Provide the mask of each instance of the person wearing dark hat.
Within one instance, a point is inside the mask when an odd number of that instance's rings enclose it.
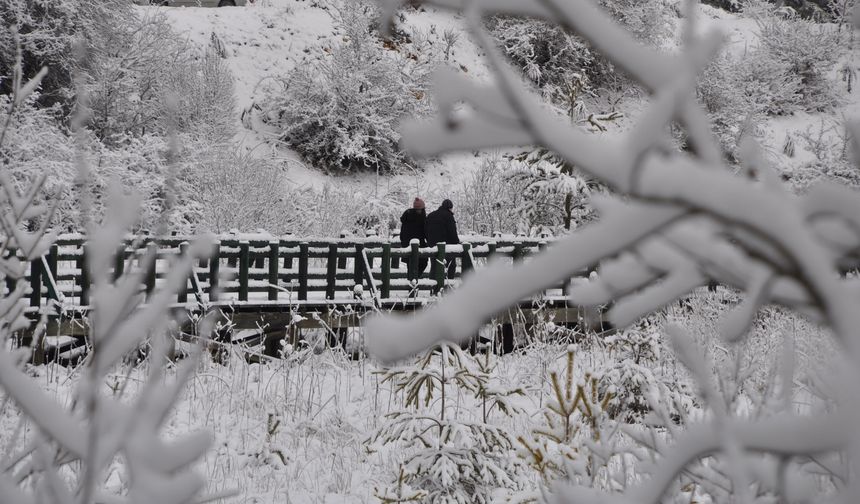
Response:
[[[400,241],[402,247],[409,247],[412,240],[417,239],[422,248],[427,246],[425,227],[426,216],[425,203],[421,198],[415,197],[412,208],[408,209],[402,214],[401,219]],[[427,258],[419,258],[418,271],[414,274],[410,271],[408,276],[410,280],[418,277],[425,269],[429,261]]]
[[[445,199],[439,208],[427,215],[426,222],[426,237],[428,246],[434,246],[439,243],[444,243],[448,245],[456,244],[460,243],[455,219],[453,213],[453,204],[450,199]],[[456,273],[456,262],[452,259],[448,259],[447,274],[448,278],[453,278]]]

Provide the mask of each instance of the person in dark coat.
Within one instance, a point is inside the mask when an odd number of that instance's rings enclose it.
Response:
[[[446,245],[459,244],[460,242],[453,213],[453,204],[450,199],[445,199],[440,207],[428,215],[426,219],[426,234],[428,246],[434,246],[440,243],[445,243]],[[453,278],[456,273],[456,262],[453,257],[447,260],[447,274],[448,278]]]
[[[408,209],[402,214],[401,219],[400,241],[402,247],[409,247],[412,240],[417,239],[422,248],[427,246],[425,227],[426,216],[425,203],[421,198],[415,197],[412,208]],[[419,277],[426,267],[429,261],[427,258],[419,258],[417,275],[410,270],[408,276],[409,280]],[[408,259],[403,260],[408,264]]]

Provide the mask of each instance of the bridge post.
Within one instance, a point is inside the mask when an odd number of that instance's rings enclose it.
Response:
[[[31,289],[30,302],[30,307],[39,307],[41,303],[42,274],[41,257],[36,257],[30,264],[30,285]]]
[[[391,270],[391,243],[385,243],[382,247],[381,270],[381,296],[384,300],[390,296]]]
[[[124,272],[125,262],[125,243],[117,248],[114,261],[113,281],[115,282],[122,276]]]
[[[325,295],[326,299],[334,299],[336,288],[336,279],[338,256],[337,258],[338,245],[335,243],[331,243],[328,248],[326,263],[326,293]]]
[[[81,245],[81,253],[77,260],[77,265],[80,270],[80,302],[83,307],[89,305],[90,276],[88,262],[88,250],[89,246],[85,241]]]
[[[524,257],[523,244],[520,242],[516,242],[513,247],[512,258],[514,262],[520,261]]]
[[[347,258],[345,255],[339,258],[338,259],[337,264],[337,268],[340,269],[345,269],[347,265]],[[341,239],[345,239],[348,235],[344,232],[340,232],[340,237]]]
[[[269,242],[268,265],[268,281],[269,285],[268,290],[268,299],[271,301],[278,301],[279,290],[277,287],[279,284],[279,240],[275,239]]]
[[[188,278],[186,278],[183,285],[177,294],[177,301],[180,303],[186,303],[188,298]],[[188,253],[189,244],[186,240],[180,243],[180,258],[184,258]]]
[[[48,264],[48,268],[50,272],[51,276],[54,280],[56,282],[58,272],[58,268],[59,246],[54,244],[50,247],[47,259]],[[56,299],[59,297],[58,293],[54,293],[57,295],[53,298]]]
[[[150,241],[146,246],[147,252],[147,256],[152,256],[152,262],[146,274],[145,280],[146,290],[146,300],[150,299],[155,289],[157,269],[158,251],[158,246],[154,241]]]
[[[249,281],[249,260],[250,262],[249,251],[250,243],[246,240],[240,240],[239,245],[239,301],[248,301]]]
[[[213,244],[213,251],[209,260],[209,300],[213,302],[218,301],[218,290],[220,279],[220,240],[215,240]]]
[[[287,270],[292,270],[293,266],[293,256],[288,254],[284,256],[283,263],[283,268]],[[284,244],[286,248],[290,248],[293,244],[285,240]],[[287,237],[291,237],[293,235],[287,235]]]
[[[420,262],[419,256],[420,252],[420,244],[416,241],[410,242],[410,254],[407,266],[407,278],[410,280],[415,280],[420,279],[422,272],[418,271],[419,262]]]
[[[302,242],[299,246],[300,250],[298,271],[299,279],[299,289],[298,296],[299,300],[307,300],[308,288],[308,272],[309,246],[307,242]]]
[[[445,249],[446,251],[446,244],[443,242],[437,244],[437,249],[434,264],[434,268],[433,270],[436,282],[435,291],[437,293],[441,291],[445,286],[445,281],[447,270]]]
[[[354,257],[353,280],[354,284],[358,285],[363,284],[364,274],[364,262],[362,256],[364,245],[356,242],[355,249]]]
[[[474,269],[474,265],[472,259],[471,252],[470,254],[472,245],[469,243],[462,243],[461,264],[461,270],[463,274]]]
[[[495,241],[491,241],[487,243],[488,251],[487,259],[489,260],[489,258],[496,254],[497,247],[497,243]]]
[[[5,284],[7,292],[10,293],[16,289],[17,285],[17,280],[13,279],[11,275],[6,275],[5,280]],[[17,253],[17,249],[10,247],[7,251],[7,257],[12,258],[16,257]]]

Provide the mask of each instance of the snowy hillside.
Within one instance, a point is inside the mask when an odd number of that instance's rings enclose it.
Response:
[[[426,164],[427,170],[385,177],[382,183],[377,175],[354,174],[332,178],[309,166],[292,150],[273,139],[275,133],[261,122],[253,105],[263,99],[265,89],[279,79],[285,78],[301,62],[322,60],[341,36],[333,24],[331,4],[293,0],[270,0],[241,8],[171,8],[141,7],[142,12],[157,10],[165,15],[174,28],[199,48],[210,46],[216,38],[226,49],[226,61],[236,81],[236,95],[242,126],[237,136],[255,155],[281,161],[293,185],[319,187],[329,183],[377,195],[392,186],[411,187],[424,194],[449,194],[460,188],[464,181],[481,166],[483,160],[498,153],[486,153],[478,157],[467,154],[453,154]],[[785,117],[769,118],[757,127],[756,134],[775,162],[789,171],[815,159],[814,146],[800,140],[801,136],[821,132],[823,142],[839,143],[838,123],[842,118],[860,114],[860,100],[856,92],[845,96],[845,107],[836,112],[809,113],[797,112]],[[419,11],[409,10],[401,17],[401,28],[411,34],[427,39],[430,51],[441,51],[444,30],[455,30],[461,34],[451,55],[450,66],[460,69],[471,78],[480,81],[489,77],[485,63],[463,29],[462,16],[422,7]],[[701,34],[716,29],[726,37],[725,50],[735,58],[741,58],[758,44],[759,25],[753,17],[730,13],[709,6],[699,5],[697,31]],[[607,124],[607,134],[618,134],[632,124],[643,104],[627,99],[624,103],[626,118]],[[782,153],[787,136],[794,139],[794,154],[791,158]],[[674,36],[665,40],[664,46],[671,52],[681,37],[678,31]],[[843,75],[834,70],[831,77],[834,87],[840,86]],[[857,67],[856,51],[846,57],[845,62]],[[683,19],[676,17],[672,20],[680,29]]]

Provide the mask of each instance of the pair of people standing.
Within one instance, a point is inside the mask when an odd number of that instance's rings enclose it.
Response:
[[[426,214],[424,201],[416,196],[412,208],[405,211],[401,217],[401,224],[400,239],[402,247],[408,247],[412,239],[417,239],[422,247],[434,246],[439,243],[452,244],[459,244],[460,242],[453,213],[453,204],[449,199],[445,199],[439,208],[429,214]],[[448,278],[452,278],[456,272],[456,263],[449,259],[447,269]],[[424,271],[428,262],[428,258],[420,258],[417,275]]]

